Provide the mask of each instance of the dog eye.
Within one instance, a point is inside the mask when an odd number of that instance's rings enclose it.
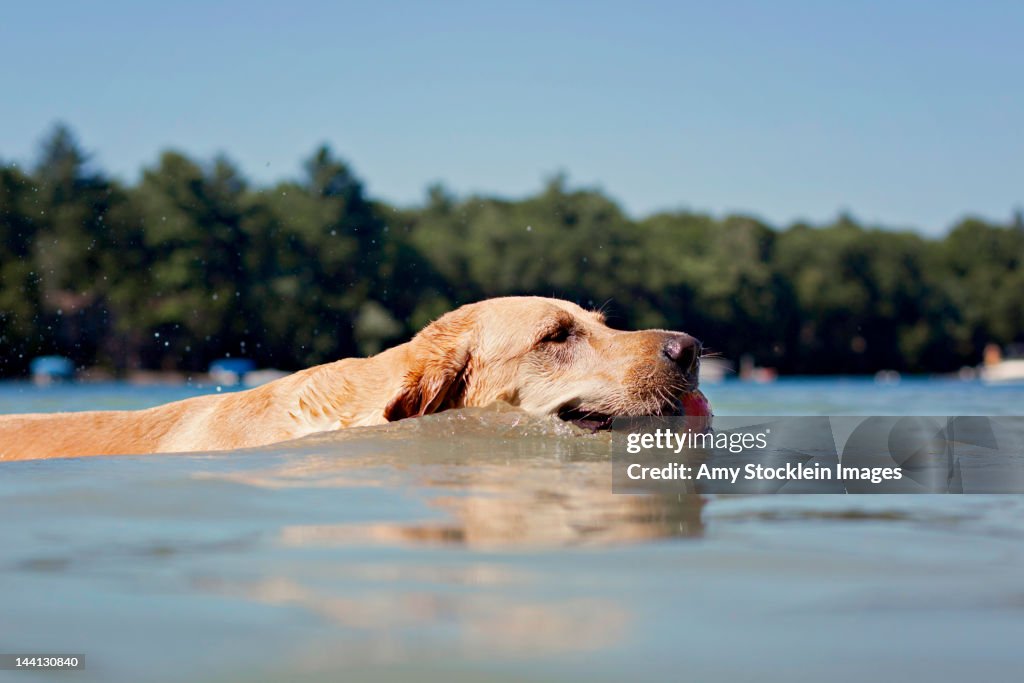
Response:
[[[541,342],[562,343],[567,342],[572,335],[572,330],[567,327],[560,327],[553,330],[544,337],[542,338]]]

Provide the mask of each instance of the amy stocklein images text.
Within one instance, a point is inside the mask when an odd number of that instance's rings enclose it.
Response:
[[[711,418],[661,417],[616,418],[612,426],[613,493],[1024,493],[1024,417],[863,417],[857,416],[763,417],[728,416]]]
[[[879,483],[884,480],[903,478],[901,467],[845,467],[838,463],[831,467],[815,462],[809,465],[790,463],[775,467],[751,463],[741,466],[713,466],[706,463],[695,465],[674,462],[661,466],[645,466],[640,463],[632,463],[627,468],[627,476],[631,479],[727,481],[734,484],[741,478],[749,480],[808,480],[861,479]],[[667,450],[679,455],[684,449],[715,449],[735,454],[754,449],[767,449],[770,428],[757,432],[735,432],[691,431],[676,432],[669,428],[659,428],[651,432],[632,432],[627,435],[627,452],[636,455],[647,449]]]
[[[712,466],[705,463],[698,466],[687,465],[680,463],[670,463],[662,467],[649,467],[636,463],[627,466],[627,476],[634,480],[650,479],[657,480],[668,480],[677,479],[686,480],[727,481],[734,484],[741,478],[748,480],[807,480],[860,479],[876,483],[886,480],[900,480],[903,475],[900,467],[880,467],[870,468],[847,467],[837,464],[833,467],[826,467],[816,463],[810,466],[788,463],[782,466],[774,467],[757,464],[747,464],[743,466]]]

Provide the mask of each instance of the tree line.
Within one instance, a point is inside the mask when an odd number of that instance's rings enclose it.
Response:
[[[434,185],[420,207],[395,207],[369,197],[353,169],[324,146],[309,156],[301,178],[267,186],[252,185],[227,158],[199,162],[175,151],[165,151],[133,186],[118,182],[93,166],[67,127],[57,127],[46,140],[32,169],[5,163],[0,170],[0,376],[23,376],[32,357],[45,354],[68,355],[80,368],[205,370],[211,360],[227,356],[248,356],[261,366],[293,369],[356,354],[370,354],[403,340],[441,313],[467,302],[511,293],[555,296],[606,309],[613,324],[625,328],[659,327],[689,331],[728,359],[745,355],[785,373],[866,373],[885,368],[913,372],[943,372],[978,363],[983,345],[1024,342],[1024,228],[1019,217],[1003,225],[967,217],[941,239],[862,225],[846,214],[825,225],[794,224],[780,230],[750,216],[671,211],[632,220],[602,191],[569,187],[564,177],[553,178],[539,194],[516,200],[484,196],[458,197]]]

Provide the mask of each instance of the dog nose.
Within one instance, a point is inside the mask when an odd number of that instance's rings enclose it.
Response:
[[[701,343],[690,335],[682,334],[676,334],[666,340],[662,348],[663,354],[686,372],[695,372],[702,349]]]

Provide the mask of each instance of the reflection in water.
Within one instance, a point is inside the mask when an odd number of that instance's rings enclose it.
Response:
[[[447,644],[462,655],[516,657],[530,657],[593,650],[612,646],[623,638],[630,619],[629,612],[614,600],[590,597],[552,599],[543,601],[495,592],[396,591],[387,587],[354,595],[303,584],[285,577],[273,577],[250,582],[197,581],[196,589],[276,606],[300,608],[334,625],[366,632],[398,641],[409,640],[405,648],[412,648],[417,637],[425,637],[430,630],[455,630],[456,642]]]
[[[608,435],[583,435],[560,423],[529,418],[513,410],[488,409],[450,413],[386,426],[313,437],[289,445],[289,457],[257,469],[200,475],[267,490],[335,489],[341,498],[359,486],[396,490],[421,499],[426,513],[413,519],[352,521],[284,525],[275,534],[275,544],[282,549],[323,550],[376,546],[432,549],[456,548],[508,552],[573,547],[617,546],[650,539],[700,535],[702,500],[696,496],[637,496],[612,494]],[[283,574],[247,579],[205,577],[194,582],[198,590],[274,606],[296,608],[339,627],[356,630],[378,643],[383,638],[403,653],[439,631],[455,634],[446,645],[462,655],[525,658],[602,650],[623,642],[635,617],[618,595],[535,595],[548,577],[536,569],[517,569],[495,562],[463,562],[442,565],[341,563],[330,569],[330,579]],[[364,585],[358,593],[351,590],[352,582]]]
[[[696,496],[669,497],[665,496],[626,497],[592,491],[560,491],[556,493],[535,490],[506,496],[480,495],[435,497],[432,502],[451,514],[451,522],[386,522],[355,524],[288,526],[281,531],[281,543],[291,546],[341,545],[370,542],[386,544],[456,544],[478,549],[497,549],[519,547],[558,547],[588,545],[601,546],[675,536],[694,536],[700,532],[700,512],[703,502]]]
[[[264,488],[381,486],[400,489],[414,487],[432,507],[445,512],[445,519],[347,524],[285,526],[280,533],[280,542],[286,546],[359,544],[369,542],[385,544],[454,544],[473,548],[548,547],[619,544],[665,537],[699,535],[703,501],[699,496],[611,494],[610,440],[607,434],[583,435],[557,420],[531,418],[516,410],[493,408],[452,412],[385,426],[318,436],[294,443],[304,449],[333,450],[337,455],[305,455],[269,469],[214,475],[237,483]]]
[[[452,544],[484,549],[618,544],[662,537],[699,535],[701,528],[700,514],[703,502],[699,496],[636,496],[611,494],[611,472],[607,462],[578,462],[567,465],[554,461],[536,461],[472,467],[435,465],[420,473],[411,468],[406,471],[434,507],[447,513],[442,521],[376,522],[358,524],[298,525],[282,528],[280,540],[284,545],[340,545],[369,542],[387,544]]]

